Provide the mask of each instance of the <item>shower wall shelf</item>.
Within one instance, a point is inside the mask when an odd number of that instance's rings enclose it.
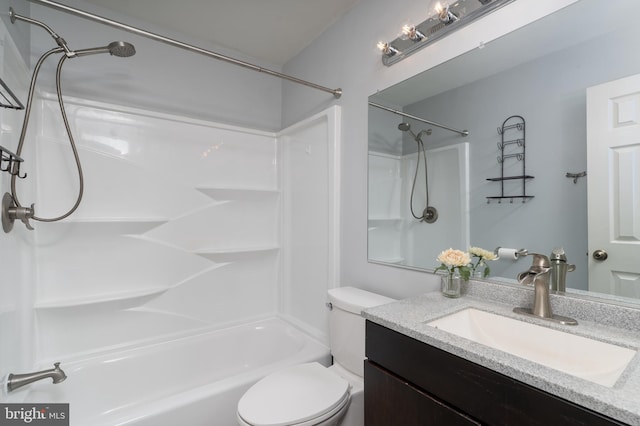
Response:
[[[280,247],[276,246],[267,246],[265,247],[257,247],[237,248],[221,249],[199,250],[195,252],[195,254],[213,261],[227,262],[232,261],[236,261],[244,257],[254,255],[265,255],[280,250]]]
[[[41,224],[38,228],[44,239],[52,235],[60,235],[61,232],[72,232],[76,230],[81,234],[85,233],[89,229],[97,235],[103,235],[136,236],[144,234],[149,231],[170,222],[170,219],[153,217],[145,218],[125,218],[121,219],[107,218],[72,218],[74,217],[56,222],[49,222],[45,224]]]
[[[487,196],[487,202],[496,201],[501,204],[503,200],[510,200],[510,204],[519,199],[522,203],[534,198],[534,196],[526,194],[526,182],[535,177],[526,174],[526,127],[525,120],[522,116],[514,115],[507,118],[497,130],[502,140],[497,144],[500,154],[497,158],[497,161],[500,166],[500,177],[487,178],[487,181],[496,182],[500,182],[501,190],[499,196]],[[514,160],[522,163],[522,175],[505,176],[505,163]],[[505,181],[522,181],[521,193],[516,195],[509,195],[505,194]]]
[[[375,216],[377,217],[370,217],[368,220],[369,225],[375,225],[376,223],[383,224],[391,222],[399,222],[403,220],[405,220],[401,217],[379,217]]]
[[[372,259],[373,263],[394,264],[401,264],[405,262],[405,258],[401,257],[389,257],[387,258],[382,258]]]
[[[74,216],[63,219],[63,221],[54,222],[50,222],[50,224],[68,224],[87,225],[99,223],[110,224],[116,226],[116,227],[120,225],[123,227],[140,228],[142,229],[141,233],[145,232],[155,227],[169,222],[170,218],[158,217],[126,217],[122,218],[106,217],[72,217]]]
[[[219,200],[235,199],[239,198],[260,197],[273,195],[274,196],[278,196],[281,190],[269,188],[239,187],[196,187],[195,189],[204,194],[214,199]]]
[[[81,297],[40,301],[35,304],[36,309],[82,308],[83,307],[101,305],[115,305],[120,309],[126,309],[135,307],[145,303],[162,294],[169,290],[171,287],[153,287],[151,288],[129,291],[123,291],[87,297]]]

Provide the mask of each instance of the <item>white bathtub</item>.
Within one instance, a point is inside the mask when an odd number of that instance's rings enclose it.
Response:
[[[67,381],[53,386],[49,380],[32,384],[25,401],[51,403],[61,402],[70,403],[71,426],[104,426],[108,425],[163,426],[236,425],[235,414],[237,401],[252,384],[269,373],[288,365],[315,360],[327,365],[329,358],[329,349],[282,320],[277,318],[121,351],[86,359],[61,364],[68,377]]]

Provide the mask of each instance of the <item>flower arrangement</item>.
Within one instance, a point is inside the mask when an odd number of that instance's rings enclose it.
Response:
[[[440,253],[436,260],[442,264],[434,270],[446,270],[448,273],[451,279],[457,269],[462,279],[468,280],[471,274],[471,270],[469,266],[471,263],[471,259],[468,253],[450,248]]]
[[[490,274],[490,269],[486,261],[491,261],[497,259],[497,256],[493,252],[477,247],[469,247],[469,254],[474,258],[475,262],[471,261],[470,266],[472,271],[474,274],[479,267],[484,266],[484,269],[482,277],[485,278]]]

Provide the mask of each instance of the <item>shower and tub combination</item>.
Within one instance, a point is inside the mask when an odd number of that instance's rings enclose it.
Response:
[[[411,114],[370,101],[370,130],[371,134],[369,148],[369,198],[368,257],[370,261],[388,264],[400,264],[430,268],[436,267],[435,261],[440,251],[450,246],[465,247],[469,245],[468,191],[469,185],[469,143],[466,138],[470,133],[466,130],[460,130]],[[465,142],[449,138],[449,133],[455,133],[465,138]],[[418,126],[426,123],[429,127],[418,130],[411,129],[414,124]],[[447,131],[436,133],[432,128]],[[401,116],[402,121],[398,124],[397,116]],[[399,130],[402,136],[398,137]]]
[[[338,286],[338,195],[340,107],[334,106],[278,132],[266,131],[63,95],[64,61],[102,53],[128,57],[135,52],[132,44],[117,41],[101,48],[75,49],[43,22],[12,13],[15,23],[28,22],[45,29],[58,45],[41,56],[35,65],[19,143],[34,189],[23,190],[14,177],[4,215],[9,227],[17,220],[34,229],[33,256],[38,268],[33,291],[34,372],[6,371],[3,398],[13,403],[70,403],[71,425],[114,425],[235,424],[237,400],[258,380],[289,365],[314,362],[329,366],[326,290]],[[53,55],[61,55],[56,71],[55,93],[33,93],[43,62]],[[302,217],[312,219],[321,240],[308,241],[306,225],[293,219]],[[176,140],[180,143],[181,176],[168,172],[176,163]],[[23,226],[13,232],[27,235]],[[339,88],[329,91],[338,98]]]

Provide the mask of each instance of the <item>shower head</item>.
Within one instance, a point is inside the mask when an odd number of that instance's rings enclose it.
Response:
[[[83,56],[102,53],[109,53],[112,55],[120,57],[127,57],[132,56],[136,53],[133,45],[127,42],[117,41],[111,43],[107,46],[96,48],[83,49],[75,51],[70,50],[65,40],[56,33],[47,25],[37,20],[15,13],[14,9],[10,7],[9,16],[12,23],[18,20],[39,26],[48,32],[53,39],[55,40],[59,47],[63,48],[64,52],[67,57]]]
[[[431,129],[424,130],[420,131],[417,135],[411,130],[411,128],[410,124],[406,122],[403,122],[398,125],[398,129],[404,132],[409,132],[416,140],[421,142],[421,135],[424,133],[428,134],[426,135],[431,135],[432,131]]]
[[[39,26],[49,33],[51,37],[55,40],[58,46],[62,48],[67,56],[71,55],[72,53],[67,44],[65,40],[56,33],[47,25],[40,21],[24,16],[17,14],[11,6],[9,10],[9,15],[11,23],[14,24],[18,20],[22,21]]]
[[[133,45],[127,42],[119,41],[114,41],[107,46],[77,50],[74,53],[76,54],[73,56],[85,56],[95,54],[108,53],[111,55],[119,57],[128,57],[132,56],[136,53],[135,48]]]

